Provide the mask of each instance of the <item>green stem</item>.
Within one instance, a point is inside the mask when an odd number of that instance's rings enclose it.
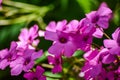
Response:
[[[93,46],[98,48],[99,50],[100,48],[100,46],[98,44],[94,43],[92,43]]]
[[[43,63],[43,64],[40,65],[45,68],[48,68],[52,69],[53,67],[53,65]]]
[[[111,39],[104,31],[103,34],[107,37],[105,38]]]
[[[2,20],[0,20],[0,25],[6,25],[15,24],[19,23],[26,22],[29,20],[33,20],[37,18],[38,16],[37,15],[33,13],[33,14],[26,15],[13,19],[4,20],[6,19]]]
[[[97,26],[103,33],[106,38],[111,39],[99,26]]]

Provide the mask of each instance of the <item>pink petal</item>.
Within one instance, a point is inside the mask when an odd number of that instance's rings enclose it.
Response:
[[[96,15],[96,11],[93,11],[87,14],[86,15],[87,19],[88,18],[91,22],[92,20]]]
[[[30,73],[25,73],[24,75],[24,79],[25,78],[28,80],[29,80],[33,79],[34,75],[34,72],[28,72]]]
[[[68,26],[67,24],[68,30],[69,31],[77,31],[79,26],[78,27],[79,21],[77,20],[71,20],[73,21],[69,22]]]
[[[47,57],[48,59],[49,64],[54,64],[55,62],[55,58],[53,56],[49,56]]]
[[[29,29],[29,36],[33,37],[31,38],[34,39],[38,36],[38,25],[35,24],[34,26]]]
[[[23,66],[24,65],[18,64],[16,66],[11,69],[11,74],[12,76],[16,76],[20,74],[22,72]]]
[[[23,64],[25,60],[24,59],[23,57],[18,57],[18,58],[10,63],[10,68],[12,68],[19,64]]]
[[[51,21],[46,28],[47,31],[50,31],[55,32],[56,30],[56,22],[52,21]]]
[[[5,59],[1,61],[0,64],[0,69],[4,70],[9,64],[10,62],[7,61],[7,59]]]
[[[17,47],[17,43],[13,41],[11,43],[9,52],[15,51],[16,47]],[[14,54],[13,52],[12,54]]]
[[[110,49],[110,53],[116,55],[120,55],[120,47],[114,47],[114,45],[112,49]]]
[[[43,53],[43,51],[41,50],[37,51],[39,52],[34,52],[31,57],[32,57],[32,60],[34,60],[41,57]]]
[[[41,66],[37,66],[36,69],[36,74],[35,72],[36,76],[42,77],[41,76],[44,72],[45,71]]]
[[[103,32],[98,28],[96,28],[96,30],[93,34],[94,37],[98,38],[102,38],[103,36]]]
[[[72,42],[67,42],[69,43],[65,44],[64,51],[64,55],[67,57],[71,57],[77,48],[76,47]]]
[[[28,36],[29,31],[28,33],[28,29],[25,28],[23,29],[22,29],[20,34],[18,38],[19,38],[19,40],[24,42],[28,40],[29,35]]]
[[[118,27],[112,35],[112,38],[117,41],[118,36],[120,31],[120,26],[119,29]]]
[[[38,79],[41,80],[46,80],[46,76],[42,76]]]
[[[117,44],[115,40],[105,39],[104,42],[104,46],[107,48],[111,48],[117,46]]]
[[[56,41],[58,38],[57,34],[54,32],[46,31],[45,34],[45,39],[49,40]]]
[[[62,66],[60,64],[55,66],[54,67],[52,70],[53,73],[58,73],[62,71]]]
[[[59,21],[56,26],[56,30],[60,31],[64,30],[66,23],[67,25],[67,20],[62,20],[64,21]]]
[[[9,54],[8,51],[8,49],[4,49],[0,51],[0,57],[1,59],[5,58],[5,56]]]
[[[35,63],[33,62],[35,61],[30,61],[29,64],[25,65],[24,65],[23,69],[26,73],[27,72],[31,69],[32,69]]]
[[[104,17],[100,17],[97,23],[98,25],[99,26],[105,29],[107,29],[109,25],[108,23],[109,19],[107,16],[102,16]]]
[[[95,50],[91,50],[87,52],[84,54],[84,58],[89,61],[96,57],[98,54],[98,50],[97,49]]]
[[[97,14],[101,15],[102,16],[106,16],[111,15],[112,11],[110,8],[104,6],[100,6],[100,7],[97,12]]]
[[[56,56],[60,56],[62,53],[64,47],[65,46],[59,43],[55,43],[49,48],[48,52],[51,54],[52,54]]]
[[[105,56],[104,55],[102,62],[105,64],[110,64],[111,63],[116,59],[114,55],[110,54],[109,54]]]

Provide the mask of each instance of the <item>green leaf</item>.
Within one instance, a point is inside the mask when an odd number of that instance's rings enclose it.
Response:
[[[59,73],[55,74],[51,73],[53,72],[47,71],[44,73],[45,76],[53,78],[58,78],[56,79],[61,78],[62,78],[62,74]]]
[[[61,0],[61,8],[62,10],[66,10],[67,9],[69,0]]]
[[[91,1],[89,0],[77,0],[78,4],[79,2],[80,8],[81,6],[84,11],[84,13],[87,13],[91,11]]]
[[[82,58],[82,57],[84,53],[82,50],[77,50],[74,54],[73,56],[78,58]]]
[[[47,80],[60,80],[58,79],[47,77]]]
[[[41,57],[36,60],[36,64],[38,64],[46,60],[47,60],[47,58],[48,52],[46,50],[43,55],[41,56],[43,57]]]
[[[3,48],[1,49],[8,47],[9,47],[11,41],[15,41],[18,40],[18,36],[21,28],[25,26],[25,23],[20,23],[18,24],[17,24],[6,26],[1,27],[0,32],[0,46],[1,44],[0,48]]]
[[[115,11],[114,15],[114,19],[113,19],[115,24],[118,25],[120,25],[120,8],[119,8]]]

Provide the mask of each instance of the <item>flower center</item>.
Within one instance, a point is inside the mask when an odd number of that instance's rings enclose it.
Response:
[[[30,60],[30,58],[27,58],[25,62],[24,61],[24,65],[25,65],[29,64]]]
[[[67,41],[67,39],[63,37],[62,37],[58,40],[62,43],[66,43]]]
[[[92,20],[92,23],[96,23],[99,19],[99,16],[95,16]]]
[[[58,66],[59,65],[61,61],[59,61],[61,60],[57,58],[55,62]]]
[[[33,79],[34,80],[38,80],[35,76]]]
[[[88,41],[89,37],[90,36],[86,35],[83,37],[83,41],[86,42]]]
[[[7,58],[8,61],[11,61],[12,55],[8,55]]]

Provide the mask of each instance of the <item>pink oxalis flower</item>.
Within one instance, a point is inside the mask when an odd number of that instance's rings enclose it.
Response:
[[[31,49],[36,49],[33,47],[36,47],[38,45],[39,41],[38,39],[35,39],[39,36],[38,31],[38,27],[39,26],[35,25],[34,26],[29,29],[29,30],[26,28],[22,29],[20,34],[18,38],[20,41],[17,42],[19,48],[20,47],[24,48],[29,47]]]
[[[53,73],[57,73],[62,71],[62,60],[61,56],[48,56],[48,58],[49,64],[53,64],[54,66],[54,68],[52,70]]]
[[[46,80],[46,78],[43,74],[45,70],[41,67],[39,66],[37,66],[35,71],[32,71],[24,74],[24,78],[26,78],[28,80]]]
[[[20,56],[15,60],[10,63],[11,71],[11,75],[19,75],[22,71],[22,70],[26,72],[27,72],[31,69],[32,69],[35,63],[35,60],[40,57],[42,56],[42,51],[41,50],[37,52],[35,52],[35,50],[30,49],[26,49],[24,52],[24,54]]]
[[[117,28],[113,34],[112,35],[112,39],[105,39],[104,42],[104,46],[110,50],[111,54],[113,54],[120,55],[120,28]]]

